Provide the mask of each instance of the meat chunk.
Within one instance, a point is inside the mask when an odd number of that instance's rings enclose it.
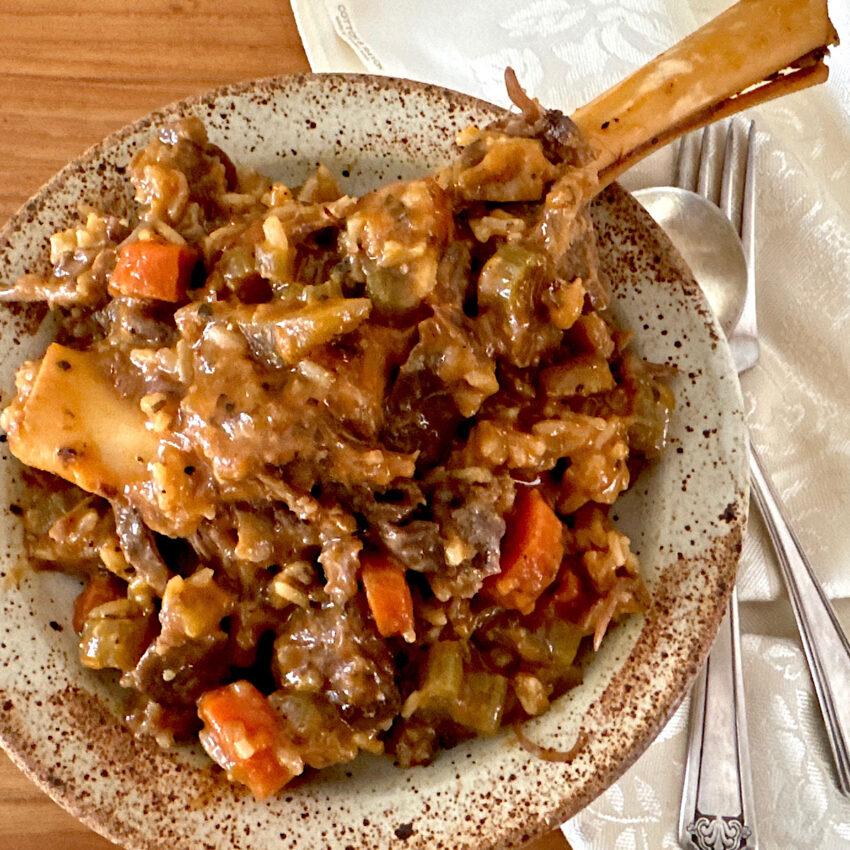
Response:
[[[328,605],[321,609],[298,610],[291,615],[284,630],[275,641],[275,670],[282,690],[289,693],[306,694],[324,694],[347,721],[358,728],[385,729],[389,727],[400,703],[392,656],[387,646],[370,627],[357,604],[351,603],[343,607]]]
[[[234,601],[230,594],[221,589],[214,580],[212,571],[206,567],[187,579],[177,576],[172,577],[166,586],[159,615],[160,633],[132,670],[126,673],[122,681],[157,702],[166,705],[186,706],[192,703],[210,686],[220,680],[228,665],[228,637],[221,627],[221,622],[232,610]]]

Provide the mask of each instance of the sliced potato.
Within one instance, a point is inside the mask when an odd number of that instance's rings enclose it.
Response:
[[[110,497],[147,476],[148,464],[156,455],[159,441],[157,436],[146,428],[146,417],[134,400],[119,397],[96,352],[74,350],[55,343],[49,346],[23,404],[5,419],[10,450],[22,463],[56,474],[87,491]]]

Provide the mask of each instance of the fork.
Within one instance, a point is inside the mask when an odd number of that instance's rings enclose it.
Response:
[[[733,591],[729,611],[707,665],[694,690],[690,740],[680,821],[680,841],[684,847],[737,849],[756,847],[740,660],[740,640],[737,627],[737,597]],[[751,492],[763,517],[779,561],[826,728],[841,793],[850,794],[850,689],[850,644],[790,524],[755,446],[748,440]],[[747,295],[740,318],[728,336],[736,368],[741,373],[756,364],[759,354],[754,280],[755,128],[751,122],[744,142],[740,123],[729,123],[720,191],[720,206],[740,232],[748,267]],[[712,148],[719,147],[710,128],[705,128],[700,149],[697,185],[699,193],[712,198],[717,178]],[[677,165],[676,183],[691,189],[695,159],[687,139],[682,139]],[[711,802],[719,814],[723,801],[732,808],[712,818],[703,814]],[[727,763],[715,777],[713,764],[725,756]],[[718,743],[715,733],[725,728],[728,738]]]
[[[757,848],[757,840],[743,686],[737,592],[735,588],[708,659],[693,688],[689,743],[679,824],[679,841],[684,848],[736,850]],[[682,138],[677,159],[675,185],[690,189],[719,204],[741,236],[747,264],[747,290],[741,314],[728,335],[735,365],[740,373],[758,360],[758,342],[753,264],[755,182],[754,157],[754,126],[751,122],[745,135],[740,122],[729,122],[722,173],[717,175],[717,131],[709,127],[704,130],[698,156],[694,151],[693,139]]]

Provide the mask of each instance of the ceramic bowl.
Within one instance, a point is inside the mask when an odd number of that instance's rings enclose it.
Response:
[[[713,640],[733,585],[746,509],[746,471],[741,394],[728,350],[698,287],[665,236],[628,194],[614,185],[593,203],[603,266],[614,286],[614,311],[644,357],[678,367],[674,383],[677,405],[665,454],[616,505],[615,514],[640,557],[652,600],[649,610],[610,631],[582,683],[525,728],[526,735],[545,746],[568,750],[583,731],[585,743],[570,763],[543,761],[522,748],[511,730],[443,752],[430,766],[401,770],[387,757],[367,756],[294,783],[270,801],[259,803],[224,778],[197,748],[162,749],[133,738],[121,721],[121,693],[114,679],[80,668],[70,617],[79,582],[67,576],[27,570],[17,518],[9,510],[0,513],[4,545],[0,554],[0,740],[14,761],[53,798],[88,825],[119,844],[139,850],[245,850],[259,848],[503,848],[517,846],[572,816],[614,782],[650,743],[684,695]],[[48,235],[70,223],[80,202],[118,211],[130,203],[127,163],[163,122],[193,112],[205,121],[212,139],[237,161],[291,183],[301,182],[319,161],[336,173],[349,193],[360,193],[382,182],[418,175],[450,158],[455,132],[470,123],[483,124],[502,114],[497,107],[442,89],[393,79],[343,75],[285,76],[227,88],[173,105],[115,133],[60,172],[0,231],[0,281],[11,282],[23,271],[44,266]],[[40,356],[51,331],[33,311],[2,313],[0,384],[4,404],[11,398],[14,370],[24,358]],[[20,467],[4,453],[0,466],[0,504],[13,505],[23,484]]]

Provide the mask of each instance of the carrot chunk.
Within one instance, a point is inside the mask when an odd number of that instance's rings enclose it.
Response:
[[[108,287],[111,294],[158,300],[174,303],[184,300],[193,268],[197,259],[197,253],[187,246],[146,240],[126,244],[120,251]]]
[[[72,624],[74,629],[78,634],[82,633],[87,617],[92,610],[102,604],[125,597],[125,593],[120,582],[111,575],[96,573],[88,582],[83,590],[77,597],[74,603]]]
[[[556,578],[564,554],[563,529],[561,521],[537,489],[523,487],[518,491],[513,509],[507,520],[507,528],[501,544],[500,573],[486,578],[482,589],[485,594],[503,607],[518,610],[524,614],[531,614],[540,595]]]
[[[399,635],[409,642],[415,640],[415,628],[412,596],[406,580],[404,568],[387,555],[375,553],[365,553],[361,555],[361,575],[368,603],[379,632],[384,637]]]
[[[303,762],[293,745],[283,733],[278,716],[265,696],[248,681],[241,680],[204,693],[198,703],[198,713],[205,726],[198,735],[204,748],[211,758],[227,771],[228,779],[246,784],[259,801],[275,793],[294,777],[303,771]]]

